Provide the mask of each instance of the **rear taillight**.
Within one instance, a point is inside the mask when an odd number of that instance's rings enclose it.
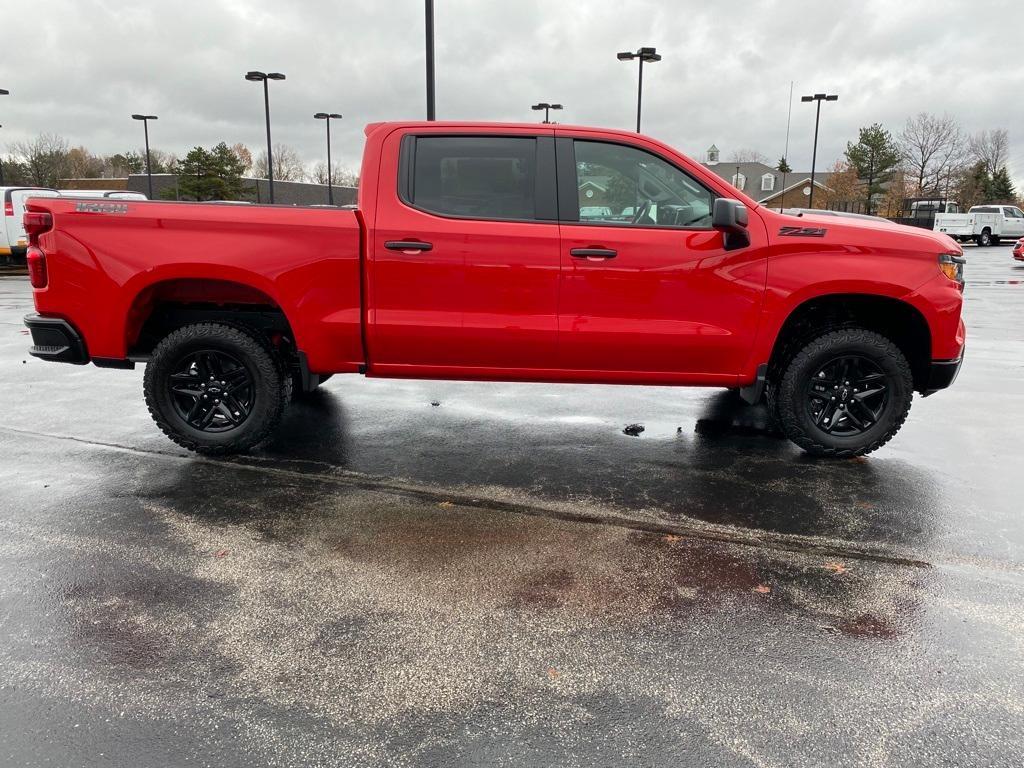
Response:
[[[4,207],[4,216],[14,216],[14,210],[12,201],[6,201]]]
[[[37,244],[39,235],[52,229],[53,223],[52,214],[48,212],[26,211],[23,217],[23,223],[25,231],[31,244]]]
[[[33,288],[41,289],[46,287],[48,282],[48,275],[46,261],[46,257],[43,251],[34,246],[30,246],[27,251],[26,258],[30,282]]]

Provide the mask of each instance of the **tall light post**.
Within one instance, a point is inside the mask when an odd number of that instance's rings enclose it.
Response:
[[[148,189],[148,196],[151,201],[153,198],[153,182],[152,178],[150,149],[148,135],[148,120],[158,120],[158,117],[154,115],[133,114],[131,119],[143,122],[144,127],[146,162],[146,166]]]
[[[531,109],[535,111],[544,110],[545,115],[543,123],[546,124],[550,123],[549,114],[549,110],[562,110],[564,105],[558,104],[542,102],[531,106]]]
[[[643,66],[645,61],[651,63],[660,61],[662,59],[661,55],[657,54],[655,47],[641,47],[635,52],[619,52],[616,57],[621,61],[629,61],[635,59],[639,59],[638,97],[637,95],[637,124],[636,131],[640,134],[641,124],[642,89],[643,75]]]
[[[833,94],[829,95],[822,93],[815,94],[801,97],[801,102],[817,102],[815,127],[813,148],[812,155],[812,169],[810,183],[810,195],[808,203],[809,208],[813,208],[813,202],[815,182],[816,160],[816,154],[820,116],[820,107],[822,101],[838,101],[838,95]]]
[[[327,167],[328,189],[328,201],[329,205],[334,205],[333,199],[331,147],[331,142],[330,123],[331,119],[342,119],[342,114],[318,112],[314,114],[314,119],[321,119],[326,121],[327,149]]]
[[[2,160],[2,156],[0,156],[0,186],[4,185],[3,167]],[[5,89],[0,88],[0,95],[9,95],[9,91]],[[2,128],[1,124],[0,128]]]
[[[264,87],[267,145],[267,165],[269,189],[269,203],[274,204],[274,194],[272,149],[268,81],[273,80],[286,80],[285,74],[275,72],[267,73],[256,71],[248,71],[245,76],[246,81],[262,82]]]
[[[426,61],[426,95],[427,121],[435,121],[435,84],[434,39],[434,0],[425,0],[425,29]]]

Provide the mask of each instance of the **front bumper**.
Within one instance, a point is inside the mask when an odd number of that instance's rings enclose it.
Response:
[[[90,361],[83,339],[76,329],[68,321],[58,318],[46,317],[31,313],[24,318],[24,322],[31,332],[33,344],[28,353],[39,359],[83,365]]]
[[[963,354],[955,360],[933,360],[930,365],[928,383],[922,395],[926,396],[930,395],[940,390],[947,388],[953,384],[957,377],[963,362]]]

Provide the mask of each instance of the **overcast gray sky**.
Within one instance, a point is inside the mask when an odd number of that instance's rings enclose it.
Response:
[[[784,152],[790,80],[796,80],[789,158],[796,170],[809,169],[815,110],[798,96],[820,90],[840,94],[839,102],[823,106],[818,166],[829,166],[861,126],[878,121],[897,134],[908,115],[922,110],[955,115],[966,130],[1009,128],[1011,169],[1019,188],[1024,178],[1024,2],[869,0],[863,2],[695,0],[436,0],[438,118],[529,121],[537,117],[528,107],[538,101],[563,102],[562,122],[630,128],[635,120],[636,66],[616,61],[615,52],[653,44],[665,59],[645,69],[644,131],[698,157],[714,141],[725,157],[738,148],[757,149],[774,160]],[[366,122],[424,117],[423,0],[273,0],[0,0],[0,86],[12,92],[0,100],[0,146],[47,130],[101,154],[142,146],[140,126],[128,118],[133,111],[160,115],[150,134],[153,146],[180,154],[196,144],[244,142],[257,152],[264,141],[261,87],[242,79],[248,69],[285,72],[288,80],[270,85],[274,138],[290,145],[310,164],[323,158],[323,124],[311,118],[316,110],[343,112],[335,133],[336,155],[346,167],[358,167]]]

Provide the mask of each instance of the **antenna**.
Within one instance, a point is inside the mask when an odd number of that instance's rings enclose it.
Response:
[[[787,121],[787,126],[785,146],[784,156],[788,162],[788,150],[790,133],[792,102],[792,98],[794,85],[794,81],[791,81],[789,100],[789,105]]]
[[[788,148],[789,144],[791,120],[792,102],[792,98],[794,85],[794,81],[791,81],[789,101],[785,147],[783,158],[788,166]],[[785,199],[786,179],[786,173],[783,171],[782,186],[782,191],[779,203],[779,211],[782,213]]]

